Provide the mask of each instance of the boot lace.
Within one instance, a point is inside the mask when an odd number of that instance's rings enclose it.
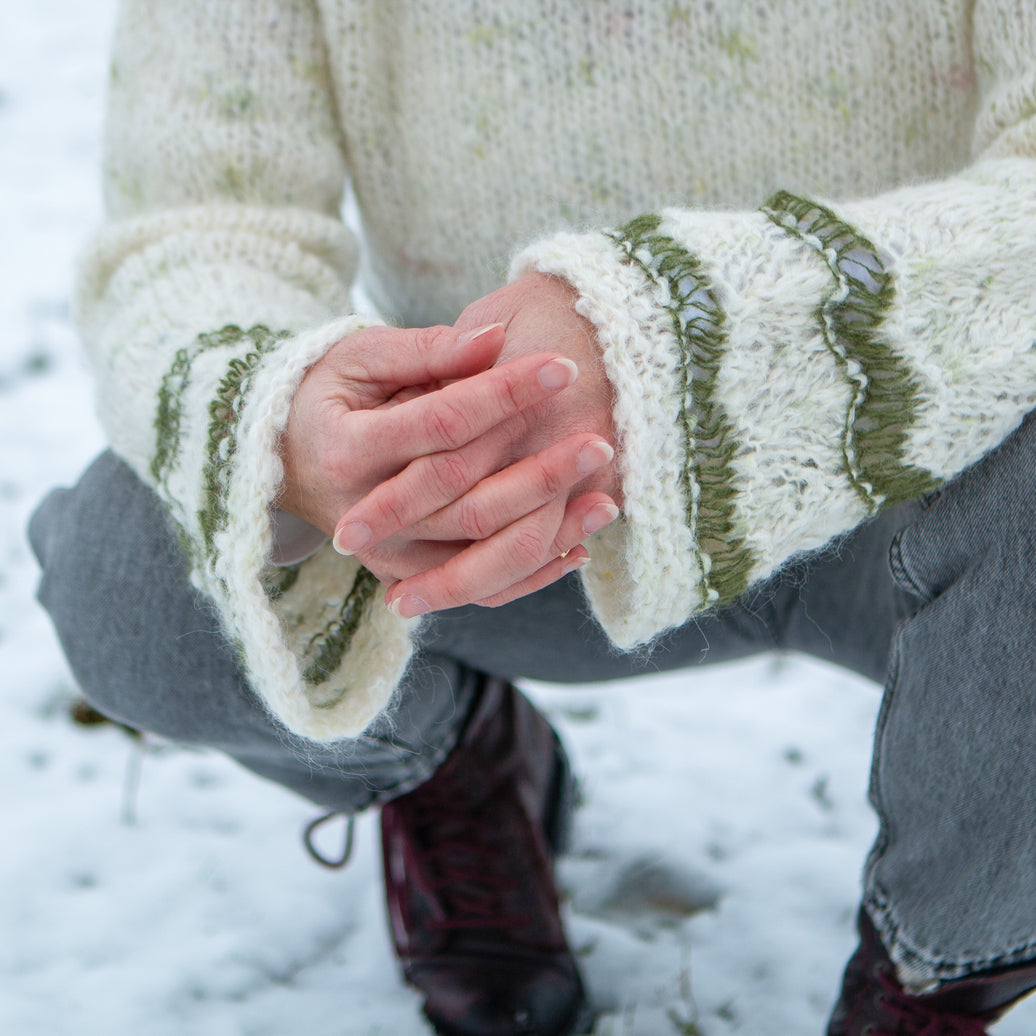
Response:
[[[876,976],[883,991],[879,995],[886,1017],[896,1025],[893,1030],[864,1030],[873,1036],[990,1036],[984,1023],[976,1017],[942,1012],[918,998],[910,995],[900,987],[893,977],[884,971]]]
[[[520,874],[524,866],[516,840],[509,837],[499,814],[500,803],[491,798],[477,807],[468,808],[444,797],[422,803],[416,832],[432,887],[444,909],[444,916],[431,925],[441,931],[480,929],[514,929],[526,926],[531,918],[516,909],[515,900],[521,886]]]

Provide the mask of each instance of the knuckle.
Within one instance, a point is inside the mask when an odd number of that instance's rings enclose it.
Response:
[[[377,501],[375,519],[378,526],[384,528],[399,529],[406,528],[410,522],[406,500],[394,495],[387,494]]]
[[[544,462],[537,465],[537,488],[543,499],[550,500],[560,496],[565,486],[561,473]]]
[[[429,474],[437,487],[442,490],[449,499],[453,499],[460,493],[468,489],[471,484],[471,473],[470,466],[463,456],[455,452],[448,452],[435,455],[428,459]]]
[[[454,449],[470,440],[471,434],[471,421],[468,414],[463,410],[450,402],[440,402],[432,411],[429,418],[431,436],[445,449]]]
[[[457,524],[464,539],[482,540],[491,534],[492,528],[491,524],[487,522],[484,511],[475,500],[463,499],[457,505]]]
[[[547,543],[541,531],[535,527],[527,527],[518,531],[513,539],[511,552],[514,559],[519,566],[527,566],[531,564],[539,566],[547,554]]]
[[[446,333],[449,329],[443,326],[436,325],[416,329],[414,336],[415,346],[418,352],[427,355],[431,355],[438,351],[443,345]]]
[[[471,603],[476,598],[466,580],[458,580],[454,582],[447,581],[441,588],[439,595],[442,602],[442,606],[447,608],[460,607]]]
[[[521,380],[515,376],[513,372],[507,371],[502,378],[499,388],[499,392],[503,410],[510,414],[519,414],[525,407],[527,402],[522,391],[523,387]]]

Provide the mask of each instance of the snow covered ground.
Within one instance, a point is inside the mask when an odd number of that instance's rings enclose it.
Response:
[[[71,725],[66,709],[75,692],[46,619],[31,601],[36,573],[22,531],[33,502],[52,484],[70,481],[103,441],[91,411],[87,376],[68,317],[72,254],[99,217],[97,169],[101,95],[113,0],[37,0],[7,7],[0,36],[0,645],[0,1032],[12,1036],[415,1036],[426,1032],[414,997],[396,979],[381,910],[373,818],[361,820],[357,858],[342,874],[323,871],[305,857],[297,837],[312,808],[216,756],[157,742],[135,743],[113,728],[87,730]],[[560,865],[571,931],[601,1016],[597,1036],[687,1035],[804,1036],[820,1033],[851,941],[859,870],[875,826],[863,798],[878,688],[803,659],[764,659],[694,674],[586,690],[534,689],[571,745],[584,785],[573,854]],[[998,1030],[999,1036],[1036,1032],[1035,1005],[1018,1009]]]

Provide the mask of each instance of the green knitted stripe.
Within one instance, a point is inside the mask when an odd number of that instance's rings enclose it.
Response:
[[[154,424],[156,440],[150,471],[157,484],[162,484],[178,448],[181,416],[181,397],[185,387],[193,354],[186,349],[180,349],[175,356],[174,362],[164,376],[160,387]]]
[[[183,348],[178,351],[170,368],[164,376],[160,387],[154,424],[156,437],[155,450],[151,466],[151,472],[156,482],[163,485],[170,469],[174,466],[179,453],[183,398],[190,376],[191,365],[198,356],[215,349],[238,346],[244,333],[237,326],[229,325],[216,332],[198,335],[191,348]],[[265,328],[256,328],[252,330],[265,332]]]
[[[852,392],[843,428],[842,453],[846,477],[869,511],[930,491],[939,483],[930,472],[905,463],[906,440],[920,406],[918,387],[908,366],[881,337],[881,326],[895,299],[895,286],[870,241],[824,206],[780,191],[760,210],[779,227],[813,247],[831,271],[836,285],[815,312],[828,348],[836,360]]]
[[[734,427],[717,396],[717,379],[726,344],[726,317],[708,283],[702,264],[675,240],[657,232],[662,219],[654,214],[635,219],[612,236],[624,253],[627,261],[639,267],[647,278],[664,286],[671,300],[667,306],[682,355],[679,424],[683,434],[688,462],[679,476],[688,523],[697,546],[702,572],[702,600],[711,604],[725,604],[747,589],[755,558],[737,529],[735,513],[735,473],[731,462],[737,447]]]
[[[155,449],[150,468],[153,478],[176,519],[179,538],[184,554],[195,568],[201,560],[195,545],[185,531],[188,521],[180,500],[169,490],[168,477],[178,458],[181,445],[181,432],[183,401],[190,378],[192,364],[197,357],[212,350],[236,345],[240,340],[240,330],[235,327],[227,327],[215,333],[198,335],[191,347],[178,350],[171,366],[163,377],[159,390],[154,424],[155,434]]]
[[[318,686],[326,681],[336,672],[351,644],[353,637],[369,610],[378,586],[378,581],[367,569],[361,569],[335,617],[318,633],[310,639],[307,654],[314,655],[302,674],[305,682],[312,686]],[[319,708],[331,708],[340,698],[320,703]]]
[[[245,355],[232,359],[209,407],[209,427],[206,448],[206,461],[202,476],[202,498],[197,517],[205,552],[210,561],[215,560],[215,535],[225,528],[228,520],[226,496],[229,486],[231,468],[237,447],[237,428],[249,384],[261,360],[291,333],[285,331],[274,333],[262,325],[244,331],[235,327],[224,328],[219,334],[235,334],[238,341],[250,340],[255,347]]]
[[[262,584],[267,597],[270,602],[275,602],[285,595],[296,583],[300,574],[300,569],[298,565],[287,567],[275,567],[271,566],[263,573]]]

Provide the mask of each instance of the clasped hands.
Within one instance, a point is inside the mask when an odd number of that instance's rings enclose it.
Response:
[[[574,311],[574,291],[563,281],[532,273],[469,305],[453,327],[410,329],[375,327],[346,336],[307,372],[295,396],[281,448],[285,474],[279,505],[330,535],[339,552],[355,555],[386,587],[385,604],[404,618],[471,603],[495,607],[544,587],[584,564],[589,556],[581,542],[617,517],[621,501],[613,462],[612,394],[595,346],[593,326]]]

